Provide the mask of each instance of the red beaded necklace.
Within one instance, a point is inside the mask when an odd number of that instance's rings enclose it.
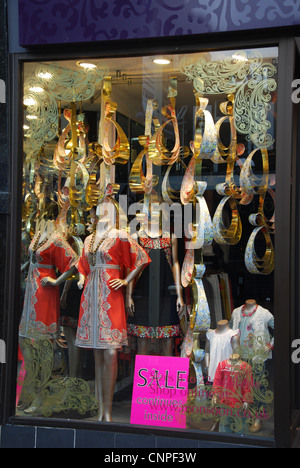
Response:
[[[248,314],[243,311],[245,311],[245,307],[247,306],[243,305],[242,309],[242,313],[243,317],[251,317],[256,311],[258,307],[258,303],[255,308],[254,308],[252,312],[248,313]]]

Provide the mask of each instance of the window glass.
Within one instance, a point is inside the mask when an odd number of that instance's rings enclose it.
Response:
[[[167,428],[213,431],[270,437],[273,432],[273,281],[274,261],[277,68],[278,48],[266,48],[175,55],[24,63],[24,125],[20,319],[16,414],[28,417],[49,417],[111,422]]]

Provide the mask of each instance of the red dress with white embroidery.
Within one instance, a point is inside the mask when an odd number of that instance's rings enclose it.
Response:
[[[86,238],[83,251],[78,264],[78,270],[86,279],[84,290],[82,295],[76,341],[78,347],[94,349],[118,349],[128,344],[126,317],[124,299],[124,287],[114,291],[110,286],[110,280],[126,277],[128,269],[132,271],[141,266],[146,266],[151,261],[146,253],[126,232],[112,229],[95,254],[95,262],[93,266],[91,250],[93,239],[92,235]]]
[[[244,403],[253,404],[253,391],[254,387],[252,369],[250,365],[244,361],[240,361],[232,365],[230,360],[223,360],[218,366],[215,375],[213,386],[213,394],[217,396],[220,403],[233,408],[238,408],[242,407]]]
[[[23,312],[18,334],[22,337],[34,339],[42,338],[47,339],[55,339],[59,336],[60,316],[60,292],[58,286],[42,286],[41,280],[45,277],[57,278],[56,269],[62,274],[71,269],[71,267],[75,266],[78,259],[77,255],[65,239],[59,233],[55,232],[49,236],[46,243],[37,249],[35,259],[33,249],[35,238],[29,247],[30,263],[26,285]]]

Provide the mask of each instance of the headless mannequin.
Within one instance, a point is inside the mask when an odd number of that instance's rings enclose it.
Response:
[[[229,330],[229,324],[227,320],[222,320],[217,323],[217,328],[216,332],[219,333],[223,333]]]
[[[228,320],[222,320],[217,323],[217,329],[214,331],[218,334],[222,334],[225,333],[230,329]],[[208,369],[210,364],[210,344],[209,340],[206,341],[205,350],[205,368]],[[239,335],[235,335],[231,338],[231,342],[232,350],[236,353],[240,344]]]
[[[247,312],[251,312],[257,305],[257,304],[255,299],[249,299],[245,301],[245,309]]]
[[[244,308],[244,313],[247,315],[254,315],[258,306],[257,301],[253,299],[249,299],[245,301]],[[270,345],[263,345],[265,346],[263,348],[267,355],[268,354],[272,348],[272,346]]]
[[[255,299],[249,299],[245,301],[244,307],[244,311],[246,315],[253,313],[257,307],[257,303]],[[254,433],[258,432],[262,430],[263,424],[261,420],[260,419],[256,419],[250,428],[250,433]],[[267,344],[264,347],[265,352],[268,353],[270,352],[270,348]]]
[[[239,363],[241,362],[241,358],[239,354],[237,353],[233,353],[227,361],[231,369],[234,370]],[[218,397],[216,396],[214,396],[212,400],[213,407],[214,406],[218,403]],[[247,402],[243,402],[243,411],[246,411],[249,407],[249,403]]]
[[[228,361],[229,364],[232,370],[233,368],[233,371],[235,367],[241,362],[241,358],[239,354],[235,353],[233,353]],[[244,402],[243,405],[243,411],[244,411],[248,410],[249,406],[249,404],[248,402]]]
[[[39,245],[52,235],[55,231],[55,222],[50,220],[48,221],[43,220],[37,224],[37,232],[36,237],[40,236],[39,239]],[[54,287],[59,286],[76,273],[76,267],[72,267],[71,269],[66,272],[56,279],[49,277],[45,277],[41,280],[41,284],[43,287],[50,286]],[[27,414],[34,413],[38,408],[42,401],[39,389],[37,391],[35,399],[29,408],[28,408],[23,411]],[[27,356],[24,337],[19,337],[20,346],[23,356]],[[44,372],[42,363],[40,363],[41,367],[40,374],[42,382],[43,380],[43,374]],[[32,256],[29,261],[35,262]]]
[[[176,305],[178,314],[180,315],[184,307],[180,275],[180,267],[178,259],[178,248],[176,236],[172,236],[172,258],[174,282],[176,287],[177,299]],[[151,219],[150,228],[146,227],[149,223],[145,223],[144,230],[148,236],[155,239],[162,236],[162,232],[159,214],[154,214]],[[173,344],[174,342],[173,338],[161,338],[159,341],[159,351],[161,356],[173,356]],[[133,283],[130,283],[126,292],[126,308],[130,317],[133,317],[135,313],[135,305],[132,297],[133,289]],[[137,337],[138,353],[140,355],[149,355],[151,341],[150,339]],[[138,237],[133,235],[136,239]]]
[[[117,378],[118,368],[118,349],[94,349],[95,373],[95,397],[99,405],[100,410],[98,419],[99,421],[110,422],[112,421],[112,408],[114,392]],[[96,228],[95,244],[96,246],[106,234],[113,226],[110,217],[103,216],[99,221]],[[110,287],[115,290],[125,286],[125,287],[139,274],[143,267],[139,267],[128,274],[126,279],[117,279],[110,281]],[[81,275],[78,284],[79,289],[83,288],[86,279]]]

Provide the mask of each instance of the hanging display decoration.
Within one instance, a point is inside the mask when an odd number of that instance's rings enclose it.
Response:
[[[129,178],[129,184],[130,190],[134,193],[144,193],[149,196],[153,189],[158,183],[158,176],[153,174],[153,161],[150,160],[149,151],[153,154],[153,149],[150,150],[150,145],[153,145],[152,130],[152,119],[156,128],[160,127],[157,119],[153,119],[153,111],[158,108],[158,104],[156,100],[149,99],[147,102],[145,120],[145,134],[138,138],[140,144],[143,148],[135,160],[132,166]],[[146,174],[143,173],[143,168],[144,163],[146,167]]]
[[[203,381],[202,368],[202,363],[204,355],[203,351],[200,347],[199,337],[200,333],[205,332],[209,329],[211,321],[211,317],[208,303],[203,283],[203,279],[206,268],[203,262],[203,248],[213,243],[213,229],[212,222],[208,207],[204,197],[204,194],[207,187],[207,182],[201,180],[202,159],[211,159],[215,153],[217,146],[217,137],[212,116],[207,109],[208,103],[208,99],[204,98],[198,93],[194,92],[196,103],[196,110],[194,120],[194,139],[190,142],[190,147],[192,154],[191,159],[184,176],[181,187],[180,197],[182,205],[193,204],[194,225],[189,227],[192,238],[186,251],[181,274],[181,279],[183,287],[191,286],[192,296],[192,306],[190,316],[190,325],[193,342],[193,352],[191,358],[191,362],[195,371],[197,386],[200,390]]]
[[[213,219],[214,240],[219,244],[224,244],[235,245],[240,241],[242,234],[242,224],[239,213],[236,199],[240,197],[240,193],[234,181],[234,168],[237,157],[237,135],[233,113],[234,105],[234,94],[228,95],[228,101],[221,103],[220,110],[225,116],[217,122],[216,127],[218,138],[218,148],[213,160],[216,163],[224,163],[227,165],[226,174],[226,180],[224,184],[218,184],[216,188],[217,193],[223,197],[216,210]],[[230,129],[230,142],[228,146],[223,144],[220,135],[221,126],[228,118]],[[230,224],[226,226],[224,219],[227,214]],[[227,210],[225,213],[225,207],[229,207],[229,215]]]
[[[261,149],[255,149],[247,158],[241,170],[240,178],[241,186],[245,193],[259,195],[258,206],[258,212],[249,216],[249,222],[254,228],[252,233],[249,238],[245,251],[245,264],[248,271],[253,274],[258,274],[269,275],[274,269],[274,249],[271,236],[275,231],[275,208],[271,217],[267,218],[264,208],[267,193],[271,198],[275,207],[275,191],[270,187],[271,181],[269,174],[269,157],[267,148]],[[252,169],[253,159],[259,152],[261,153],[263,173],[260,178],[254,175]],[[255,248],[256,240],[260,237],[264,238],[265,251],[262,255],[258,255]]]

